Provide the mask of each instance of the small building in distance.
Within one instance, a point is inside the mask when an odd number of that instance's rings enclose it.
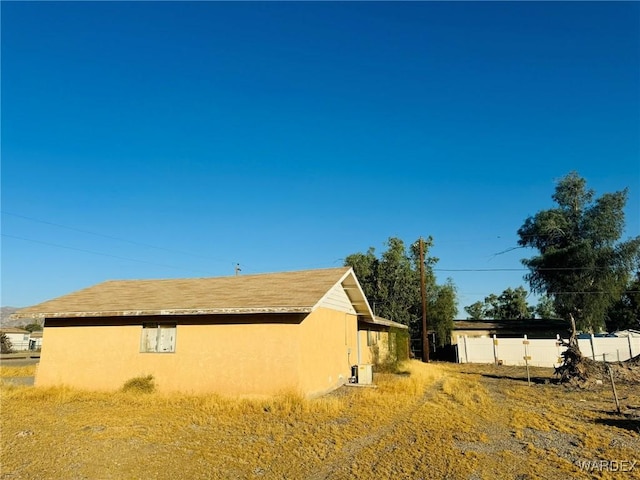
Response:
[[[42,342],[43,334],[42,330],[38,330],[31,332],[31,333],[29,337],[29,350],[40,350],[42,347]]]
[[[476,337],[492,337],[493,335],[504,338],[519,338],[525,335],[532,339],[537,339],[554,338],[558,335],[565,338],[570,332],[570,326],[565,320],[559,319],[537,319],[532,319],[479,320],[454,320],[454,327],[451,334],[451,342],[455,345],[459,336]]]
[[[2,327],[0,330],[0,334],[5,334],[11,344],[11,348],[13,352],[25,351],[29,349],[29,343],[30,331],[15,327]]]

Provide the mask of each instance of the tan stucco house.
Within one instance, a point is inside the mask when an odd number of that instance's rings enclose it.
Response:
[[[249,396],[294,392],[309,396],[325,393],[349,381],[352,365],[371,363],[382,355],[387,355],[391,327],[406,328],[402,325],[374,316],[352,268],[342,268],[212,278],[108,281],[22,310],[13,315],[44,318],[43,348],[36,378],[36,386],[66,385],[91,390],[116,390],[133,377],[152,374],[159,390]]]

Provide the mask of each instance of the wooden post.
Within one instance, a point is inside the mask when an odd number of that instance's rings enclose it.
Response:
[[[422,362],[429,362],[429,349],[428,330],[426,312],[426,290],[424,264],[424,245],[422,237],[419,238],[419,250],[420,272],[421,291],[422,313]]]
[[[465,359],[465,363],[471,363],[469,360],[467,344],[467,335],[464,335],[464,343]]]
[[[609,373],[611,384],[617,411],[620,415],[621,411],[619,401],[613,377],[613,373],[612,370],[609,365],[605,363],[606,366]]]
[[[525,363],[526,367],[527,375],[528,386],[530,386],[531,385],[530,378],[529,363],[528,362],[530,358],[528,354],[528,349],[529,339],[528,341],[527,336],[525,333],[523,342],[525,355],[524,356]]]
[[[557,356],[557,363],[561,364],[562,362],[561,350],[562,342],[559,334],[556,334],[556,338]]]
[[[498,358],[497,349],[498,341],[495,334],[493,336],[493,344],[494,364],[497,365],[498,365]]]

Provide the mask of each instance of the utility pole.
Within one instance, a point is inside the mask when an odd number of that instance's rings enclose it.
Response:
[[[420,237],[419,242],[420,272],[421,291],[422,313],[422,362],[429,362],[429,351],[428,330],[426,312],[426,287],[424,263],[424,243],[422,237]]]

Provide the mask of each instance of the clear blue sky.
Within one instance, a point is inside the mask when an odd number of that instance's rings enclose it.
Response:
[[[408,242],[432,234],[439,282],[451,277],[458,288],[460,309],[492,293],[524,284],[521,269],[520,259],[534,253],[522,249],[495,256],[517,244],[517,230],[528,216],[551,206],[555,180],[576,169],[599,194],[629,188],[626,238],[640,234],[640,4],[636,2],[566,2],[248,3],[2,2],[2,305],[27,306],[109,279],[232,275],[237,261],[243,274],[340,266],[347,255],[373,247],[382,252],[386,238],[394,235]]]

